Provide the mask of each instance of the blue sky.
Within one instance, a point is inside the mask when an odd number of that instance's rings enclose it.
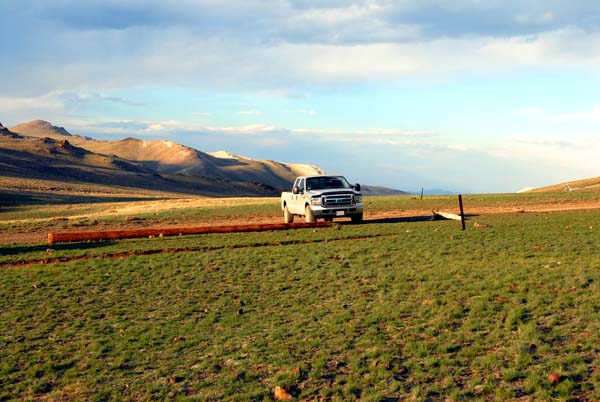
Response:
[[[1,0],[0,15],[6,16],[0,26],[0,120],[6,127],[34,119],[44,119],[78,133],[111,140],[128,136],[149,139],[167,138],[207,152],[223,149],[252,158],[315,164],[330,172],[343,173],[352,181],[416,191],[422,187],[467,192],[505,192],[600,175],[600,6],[591,1],[365,0],[361,1],[321,0],[183,0],[174,2],[129,0],[83,0],[23,1]]]

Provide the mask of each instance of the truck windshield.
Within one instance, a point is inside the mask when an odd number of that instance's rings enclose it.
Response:
[[[325,176],[321,177],[308,178],[306,181],[306,190],[332,189],[346,189],[351,187],[345,178],[341,176]]]

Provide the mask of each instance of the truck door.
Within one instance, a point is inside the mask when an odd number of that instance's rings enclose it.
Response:
[[[295,184],[299,189],[298,194],[292,194],[292,199],[293,201],[290,207],[290,212],[294,214],[304,214],[304,202],[305,182],[304,178],[302,178],[297,180]]]

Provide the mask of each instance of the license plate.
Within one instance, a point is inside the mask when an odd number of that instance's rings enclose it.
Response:
[[[336,216],[344,216],[345,214],[345,212],[343,211],[336,211]]]

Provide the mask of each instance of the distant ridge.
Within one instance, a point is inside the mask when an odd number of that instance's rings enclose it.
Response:
[[[571,192],[594,191],[600,191],[600,177],[595,177],[593,178],[583,179],[565,182],[559,184],[547,186],[539,188],[531,189],[525,192],[532,192],[536,193],[543,192]]]
[[[171,174],[206,177],[234,182],[245,182],[264,185],[270,188],[281,190],[290,186],[299,171],[304,172],[308,169],[300,165],[286,164],[270,161],[258,161],[223,152],[216,157],[198,150],[167,140],[142,140],[130,137],[116,141],[104,141],[71,134],[63,128],[55,126],[45,121],[36,120],[31,122],[18,125],[12,129],[25,135],[39,137],[48,137],[56,139],[67,138],[73,144],[98,154],[115,155],[123,159],[138,163],[160,174]],[[310,171],[321,171],[317,168]]]
[[[112,155],[99,154],[71,144],[69,140],[63,139],[0,135],[0,176],[18,179],[50,180],[57,182],[77,184],[92,184],[162,191],[174,193],[223,197],[232,196],[273,196],[277,194],[274,189],[264,185],[251,183],[235,183],[213,178],[177,175],[163,175],[141,164]]]
[[[52,138],[56,135],[63,136],[72,136],[64,127],[55,126],[48,122],[41,120],[36,120],[26,123],[20,124],[11,128],[11,131],[21,135],[46,136]]]
[[[396,195],[406,195],[410,193],[406,192],[389,188],[377,186],[363,185],[361,187],[361,191],[363,195],[370,196],[375,196]]]
[[[217,152],[210,154],[167,140],[142,140],[130,137],[116,141],[104,141],[76,135],[72,135],[64,128],[55,126],[48,122],[37,120],[19,125],[12,128],[25,135],[58,139],[68,138],[70,143],[98,154],[115,155],[123,159],[138,163],[160,174],[175,174],[189,176],[198,176],[234,182],[245,182],[264,185],[279,191],[289,188],[296,176],[325,174],[323,170],[315,166],[300,164],[290,164],[271,161],[263,161],[237,155],[224,151]]]
[[[130,137],[115,141],[98,140],[69,133],[66,129],[42,120],[36,120],[14,126],[11,130],[27,138],[51,139],[59,142],[62,147],[60,152],[56,150],[54,154],[58,159],[70,147],[88,152],[87,159],[106,160],[102,164],[102,168],[106,168],[106,161],[111,160],[110,166],[122,165],[126,171],[143,169],[142,173],[175,178],[177,182],[193,182],[197,177],[223,184],[223,192],[231,191],[235,196],[247,189],[251,195],[278,195],[280,191],[290,188],[294,180],[298,176],[326,174],[324,170],[316,166],[305,164],[284,163],[268,160],[256,160],[224,151],[207,153],[167,140],[143,140]],[[404,193],[396,190],[379,187],[366,187],[364,192],[370,195],[397,194]],[[35,147],[33,142],[22,142],[34,148],[33,153],[48,155],[48,151]],[[87,168],[91,170],[101,168],[94,163]],[[202,193],[203,188],[197,188],[197,192]],[[38,166],[41,171],[43,166]]]

